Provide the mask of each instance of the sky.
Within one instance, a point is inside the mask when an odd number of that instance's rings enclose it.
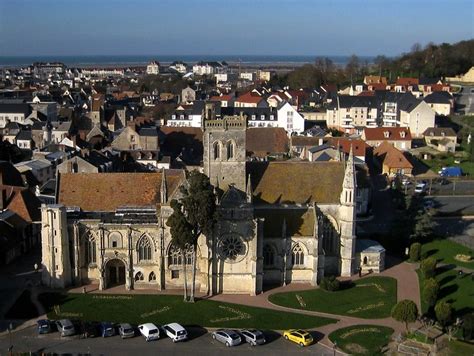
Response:
[[[368,56],[381,54],[392,56],[409,51],[413,43],[452,43],[462,40],[474,38],[474,0],[468,0],[237,0],[22,0],[0,0],[0,56],[69,55],[223,55],[351,55]]]

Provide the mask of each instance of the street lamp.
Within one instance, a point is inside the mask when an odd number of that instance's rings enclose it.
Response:
[[[338,342],[334,341],[333,350],[333,355],[336,356],[337,343]]]

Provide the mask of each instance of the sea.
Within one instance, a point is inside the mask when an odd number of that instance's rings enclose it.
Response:
[[[314,62],[318,58],[328,58],[332,60],[334,64],[344,66],[348,61],[350,56],[299,55],[298,55],[79,55],[75,56],[0,56],[0,67],[6,68],[21,67],[28,66],[35,62],[61,62],[70,67],[122,67],[143,66],[147,64],[152,60],[158,61],[162,64],[170,64],[175,61],[180,61],[191,64],[201,61],[225,61],[231,65],[236,64],[258,66],[262,66],[269,65],[274,66],[283,65],[296,66]],[[373,63],[374,57],[368,56],[359,56],[360,62]]]

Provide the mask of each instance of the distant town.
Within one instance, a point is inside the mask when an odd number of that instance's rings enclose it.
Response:
[[[174,342],[190,339],[182,346],[185,353],[196,347],[205,354],[219,352],[220,343],[230,347],[244,342],[287,355],[295,345],[312,347],[316,354],[377,354],[381,353],[430,354],[439,349],[462,350],[472,338],[474,265],[473,205],[474,183],[474,62],[465,56],[465,47],[473,48],[474,40],[452,44],[417,46],[399,58],[375,57],[370,63],[354,55],[341,65],[322,57],[308,63],[250,64],[221,61],[174,62],[160,63],[159,55],[145,66],[98,66],[70,67],[58,61],[0,68],[0,274],[4,287],[0,301],[0,348],[35,353],[54,338],[69,340],[71,344],[51,347],[48,352],[77,352],[91,346],[95,353],[125,352],[127,346],[107,346],[100,340],[81,340],[89,336],[142,336],[148,341],[169,336]],[[129,346],[149,352],[144,343],[131,339]],[[375,347],[363,341],[372,333],[380,339]],[[168,345],[166,351],[173,352],[182,345]]]

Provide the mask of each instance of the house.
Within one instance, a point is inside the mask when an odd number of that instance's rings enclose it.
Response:
[[[474,67],[473,65],[465,74],[456,76],[457,77],[447,77],[444,79],[448,82],[453,82],[470,83],[474,83]]]
[[[254,108],[258,107],[262,108],[267,107],[269,106],[265,98],[257,94],[251,92],[247,92],[237,97],[234,102],[234,106],[240,108]]]
[[[419,80],[418,78],[404,77],[398,77],[396,81],[394,88],[394,91],[397,92],[402,93],[410,91],[416,91],[418,90]]]
[[[300,134],[304,132],[305,128],[305,120],[303,116],[291,105],[287,102],[283,102],[277,107],[277,111],[278,127],[281,127],[285,129],[289,135],[294,134]]]
[[[16,145],[21,149],[27,150],[31,150],[35,147],[34,145],[34,141],[32,136],[32,132],[31,130],[23,129],[18,134],[15,139]]]
[[[201,128],[204,120],[208,119],[215,118],[220,108],[217,102],[194,101],[193,105],[179,105],[171,115],[167,121],[167,126],[174,127],[192,127]]]
[[[178,61],[174,61],[169,67],[169,69],[177,72],[181,74],[185,74],[187,70],[187,66],[184,62]]]
[[[21,124],[24,124],[26,119],[31,113],[31,108],[29,104],[23,103],[0,103],[0,128],[3,128],[10,122]]]
[[[387,78],[382,76],[370,75],[368,75],[364,77],[363,83],[369,86],[369,85],[378,84],[387,85]]]
[[[412,138],[411,133],[409,128],[399,127],[379,127],[375,128],[366,128],[364,129],[361,137],[369,146],[373,147],[377,147],[384,142],[388,142],[389,143],[396,148],[404,151],[411,149],[412,143]]]
[[[229,107],[234,106],[234,96],[231,94],[226,94],[228,95],[212,96],[209,100],[209,101],[214,102],[219,102],[221,107]]]
[[[454,152],[457,144],[457,136],[452,128],[440,128],[434,127],[426,129],[423,134],[425,141],[427,145],[436,149],[442,152]]]
[[[413,166],[410,162],[406,157],[405,154],[393,146],[393,144],[387,141],[383,141],[382,143],[375,148],[373,153],[375,158],[377,162],[382,168],[382,174],[386,174],[391,177],[398,175],[405,175],[410,176],[412,173]]]
[[[159,62],[155,61],[152,61],[147,65],[146,72],[149,75],[155,75],[159,74]]]
[[[346,133],[361,133],[361,130],[366,127],[377,127],[377,123],[379,102],[376,97],[341,95],[337,95],[335,100],[330,103],[326,112],[326,123],[328,128],[333,128]]]
[[[272,72],[271,71],[261,70],[257,70],[256,76],[259,81],[269,82],[270,81],[272,76]]]
[[[38,94],[33,97],[32,101],[28,103],[31,107],[33,112],[41,113],[47,117],[47,121],[56,121],[58,114],[58,106],[57,102],[53,100],[53,98],[49,95],[40,95]]]
[[[227,63],[223,62],[202,62],[202,61],[193,65],[193,66],[192,70],[194,74],[199,75],[212,75],[218,73],[226,73],[227,71]]]
[[[26,171],[30,171],[40,183],[40,185],[44,184],[55,176],[55,170],[51,163],[45,159],[32,159],[34,160],[25,161],[15,164],[15,168],[21,173]]]
[[[454,101],[453,97],[447,92],[434,92],[424,97],[423,101],[435,111],[436,115],[440,115],[449,116],[452,112]]]
[[[290,150],[294,155],[301,156],[307,158],[306,152],[313,147],[323,145],[324,142],[323,137],[317,136],[304,136],[292,135],[290,138]]]
[[[181,103],[184,104],[192,104],[196,99],[196,91],[189,86],[188,86],[181,91]]]
[[[57,173],[91,173],[110,172],[114,172],[114,166],[113,162],[110,158],[96,150],[92,150],[92,151],[82,157],[80,156],[75,156],[68,159],[63,162],[57,166]]]
[[[72,122],[61,122],[59,123],[54,123],[51,132],[51,142],[54,143],[60,143],[62,140],[70,135]]]

